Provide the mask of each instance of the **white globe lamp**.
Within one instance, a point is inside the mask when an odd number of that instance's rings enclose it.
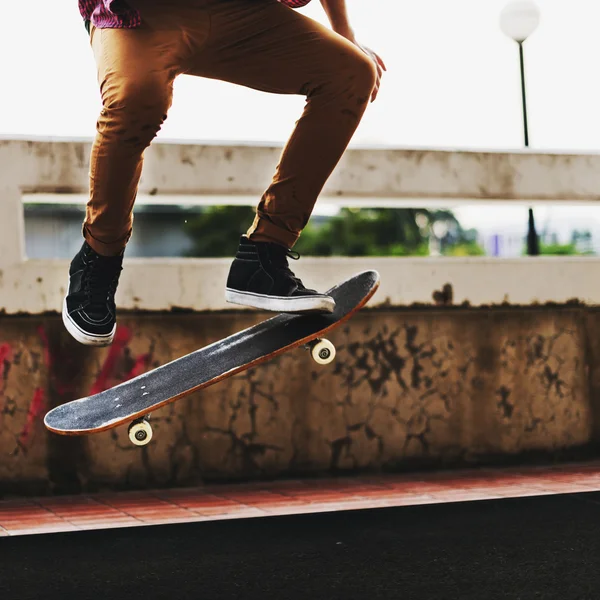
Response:
[[[518,43],[522,43],[538,28],[540,21],[540,11],[537,5],[532,0],[516,0],[506,5],[500,15],[500,26],[503,33]]]

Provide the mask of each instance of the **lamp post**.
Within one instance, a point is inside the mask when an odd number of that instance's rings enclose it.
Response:
[[[515,0],[506,5],[500,15],[500,26],[503,33],[518,43],[520,64],[523,125],[524,143],[525,147],[529,147],[529,140],[524,59],[524,42],[535,30],[538,26],[540,21],[540,10],[532,0]],[[539,242],[535,227],[533,209],[529,207],[529,215],[527,245],[527,255],[539,255]]]

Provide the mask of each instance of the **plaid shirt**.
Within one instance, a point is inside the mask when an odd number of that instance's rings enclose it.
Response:
[[[79,10],[84,20],[98,28],[135,28],[141,24],[141,18],[138,11],[128,8],[123,0],[79,0]],[[299,8],[304,6],[310,2],[310,0],[278,0],[291,8]]]

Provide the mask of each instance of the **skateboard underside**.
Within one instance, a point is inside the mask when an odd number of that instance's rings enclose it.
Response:
[[[44,421],[47,428],[56,433],[71,435],[81,435],[105,430],[136,419],[138,430],[129,433],[132,441],[142,446],[151,434],[150,425],[140,419],[162,406],[267,360],[295,347],[307,344],[323,335],[349,318],[369,300],[379,286],[379,274],[373,270],[358,274],[328,291],[336,300],[336,310],[330,315],[303,315],[281,314],[189,354],[98,394],[69,402],[53,409],[46,414]],[[334,347],[325,343],[319,347],[323,360],[313,353],[316,362],[328,363]]]

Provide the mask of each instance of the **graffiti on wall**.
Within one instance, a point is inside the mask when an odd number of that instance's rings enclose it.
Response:
[[[144,373],[152,366],[152,348],[147,352],[132,354],[128,347],[133,335],[132,328],[125,326],[119,327],[113,344],[105,350],[91,384],[81,386],[69,369],[64,368],[64,362],[70,360],[77,349],[70,340],[51,340],[52,334],[43,323],[35,328],[35,334],[19,341],[0,341],[0,430],[5,437],[9,431],[15,441],[10,455],[26,454],[35,442],[36,435],[42,430],[44,414],[51,408],[50,399],[54,398],[54,404],[62,403],[87,395],[92,395]]]

